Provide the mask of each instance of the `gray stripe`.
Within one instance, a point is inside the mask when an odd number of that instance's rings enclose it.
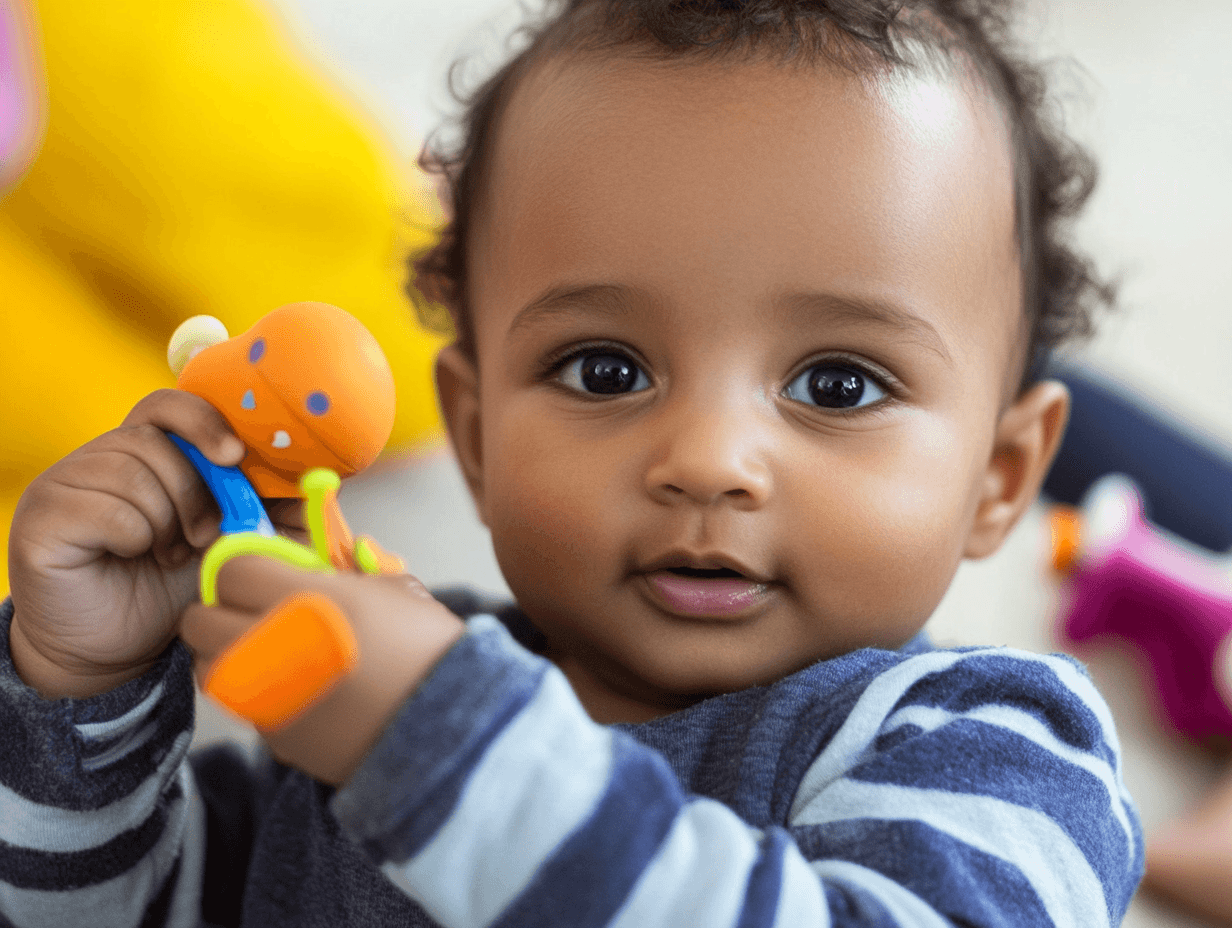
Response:
[[[144,863],[115,878],[99,884],[71,891],[22,890],[0,882],[0,913],[23,928],[61,928],[72,925],[87,925],[91,928],[132,928],[140,923],[149,903],[159,892],[183,847],[195,846],[197,857],[203,855],[204,834],[199,816],[190,812],[195,791],[191,782],[191,773],[186,766],[180,773],[187,791],[176,804],[162,837]],[[200,863],[195,863],[196,885],[200,885]],[[183,921],[178,924],[193,925],[196,921]]]
[[[184,731],[176,740],[158,768],[125,798],[96,810],[76,811],[35,803],[0,784],[0,839],[13,846],[46,852],[67,853],[82,851],[107,843],[126,830],[136,827],[148,818],[159,797],[183,760],[191,743],[192,732]]]

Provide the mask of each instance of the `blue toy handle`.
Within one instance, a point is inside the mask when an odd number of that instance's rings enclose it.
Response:
[[[218,504],[222,514],[221,531],[224,535],[245,532],[256,532],[271,538],[277,533],[265,510],[255,489],[238,467],[223,467],[212,463],[193,445],[177,435],[168,433],[168,437],[183,451],[200,475]]]

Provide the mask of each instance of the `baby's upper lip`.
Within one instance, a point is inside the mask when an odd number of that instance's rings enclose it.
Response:
[[[766,574],[752,567],[738,558],[723,552],[696,552],[685,549],[673,549],[643,563],[639,568],[639,572],[648,573],[679,568],[701,569],[705,570],[726,569],[734,571],[749,581],[757,583],[769,583],[770,579]]]

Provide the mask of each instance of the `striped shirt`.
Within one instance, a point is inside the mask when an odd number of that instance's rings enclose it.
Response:
[[[1095,928],[1119,924],[1143,870],[1142,828],[1122,781],[1119,749],[1110,713],[1080,665],[1070,659],[999,648],[933,649],[922,636],[898,651],[867,649],[813,665],[775,683],[713,698],[644,725],[599,726],[590,721],[558,669],[532,652],[533,634],[520,613],[456,595],[445,602],[468,619],[469,630],[396,717],[352,779],[336,792],[270,761],[254,768],[223,752],[186,759],[192,700],[187,655],[176,645],[149,675],[93,700],[45,702],[19,683],[5,652],[0,670],[0,913],[19,926],[197,924],[199,909],[210,922],[248,925],[651,926],[1047,925]]]

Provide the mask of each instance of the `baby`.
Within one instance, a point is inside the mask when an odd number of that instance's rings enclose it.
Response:
[[[11,529],[12,598],[1,614],[13,660],[0,665],[0,910],[14,925],[133,924],[546,926],[1119,925],[1142,871],[1142,842],[1108,709],[1076,662],[999,648],[935,649],[920,632],[963,560],[993,553],[1033,500],[1065,427],[1068,394],[1039,373],[1049,349],[1089,327],[1089,309],[1110,295],[1060,239],[1059,222],[1085,201],[1093,173],[1086,158],[1042,121],[1039,73],[1006,50],[999,3],[766,0],[568,0],[530,32],[529,46],[474,95],[457,154],[442,157],[453,218],[438,248],[418,261],[418,286],[450,310],[458,339],[438,360],[438,390],[455,452],[516,603],[498,605],[458,591],[431,596],[412,579],[307,575],[259,558],[240,558],[223,569],[216,608],[192,602],[200,552],[216,537],[218,516],[168,430],[226,466],[243,455],[220,415],[194,396],[165,390],[140,401],[124,424],[59,462],[28,488]],[[192,676],[292,589],[322,590],[343,607],[361,644],[359,669],[296,722],[264,737],[275,760],[251,768],[230,749],[190,757]],[[297,529],[294,505],[272,513],[287,532]]]

